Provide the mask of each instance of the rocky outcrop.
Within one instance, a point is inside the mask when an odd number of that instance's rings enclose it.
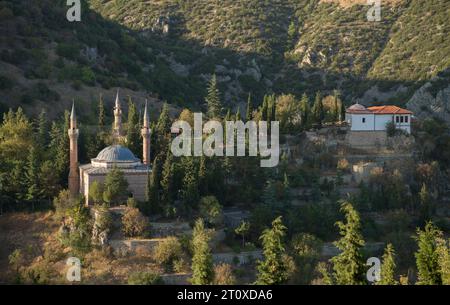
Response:
[[[416,92],[407,104],[407,108],[414,112],[415,116],[421,119],[432,116],[443,120],[450,125],[450,81],[447,86],[439,89],[434,89],[434,83],[439,80],[434,78],[434,81],[427,83],[418,90]]]

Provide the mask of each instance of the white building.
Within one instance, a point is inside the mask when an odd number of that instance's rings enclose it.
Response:
[[[354,104],[346,110],[346,121],[351,127],[351,131],[386,131],[387,123],[394,122],[397,128],[406,131],[409,135],[411,132],[411,118],[413,114],[411,111],[395,106],[376,106],[367,108],[360,104]]]

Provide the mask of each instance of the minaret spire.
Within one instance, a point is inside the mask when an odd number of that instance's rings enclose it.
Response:
[[[77,127],[77,122],[75,110],[75,104],[73,100],[71,113],[70,118],[70,126],[68,131],[70,146],[70,165],[68,181],[69,190],[72,197],[76,197],[79,192],[79,185],[78,162],[78,146],[77,142],[78,142],[79,131]]]
[[[143,163],[147,165],[150,165],[150,142],[151,132],[149,120],[148,107],[148,102],[146,99],[143,120],[143,127],[141,131],[141,134],[143,138]]]
[[[119,90],[117,90],[114,109],[113,110],[115,119],[114,122],[113,139],[117,140],[121,137],[122,133],[122,112],[120,102],[119,94]]]

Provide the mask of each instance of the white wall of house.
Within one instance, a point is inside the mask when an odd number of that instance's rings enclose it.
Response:
[[[394,115],[394,117],[393,119],[395,123],[397,128],[405,131],[409,134],[411,134],[411,115],[407,114],[409,115]]]
[[[374,130],[374,114],[351,114],[350,125],[351,123],[351,130],[354,131],[367,131]]]
[[[386,127],[389,122],[394,122],[397,128],[405,131],[410,134],[411,132],[411,115],[407,115],[381,114],[347,114],[346,119],[347,123],[351,126],[351,131],[385,131]]]
[[[389,122],[392,122],[393,118],[393,115],[391,114],[381,114],[379,115],[375,115],[375,119],[374,130],[381,131],[387,130],[386,129],[386,127]]]

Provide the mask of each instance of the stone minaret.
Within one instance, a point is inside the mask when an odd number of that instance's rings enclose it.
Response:
[[[113,137],[115,140],[119,140],[122,134],[122,112],[120,104],[119,93],[119,91],[117,91],[117,92],[114,109],[114,118],[115,118],[114,122]]]
[[[148,110],[147,100],[146,100],[144,112],[143,123],[143,127],[141,131],[141,134],[143,138],[143,163],[147,165],[150,165],[150,142],[151,132],[149,119]]]
[[[69,172],[68,183],[70,194],[74,197],[78,195],[79,191],[79,184],[78,161],[78,147],[77,143],[78,141],[79,131],[77,128],[77,123],[74,104],[73,102],[70,118],[70,127],[68,131],[70,142],[70,168]]]

